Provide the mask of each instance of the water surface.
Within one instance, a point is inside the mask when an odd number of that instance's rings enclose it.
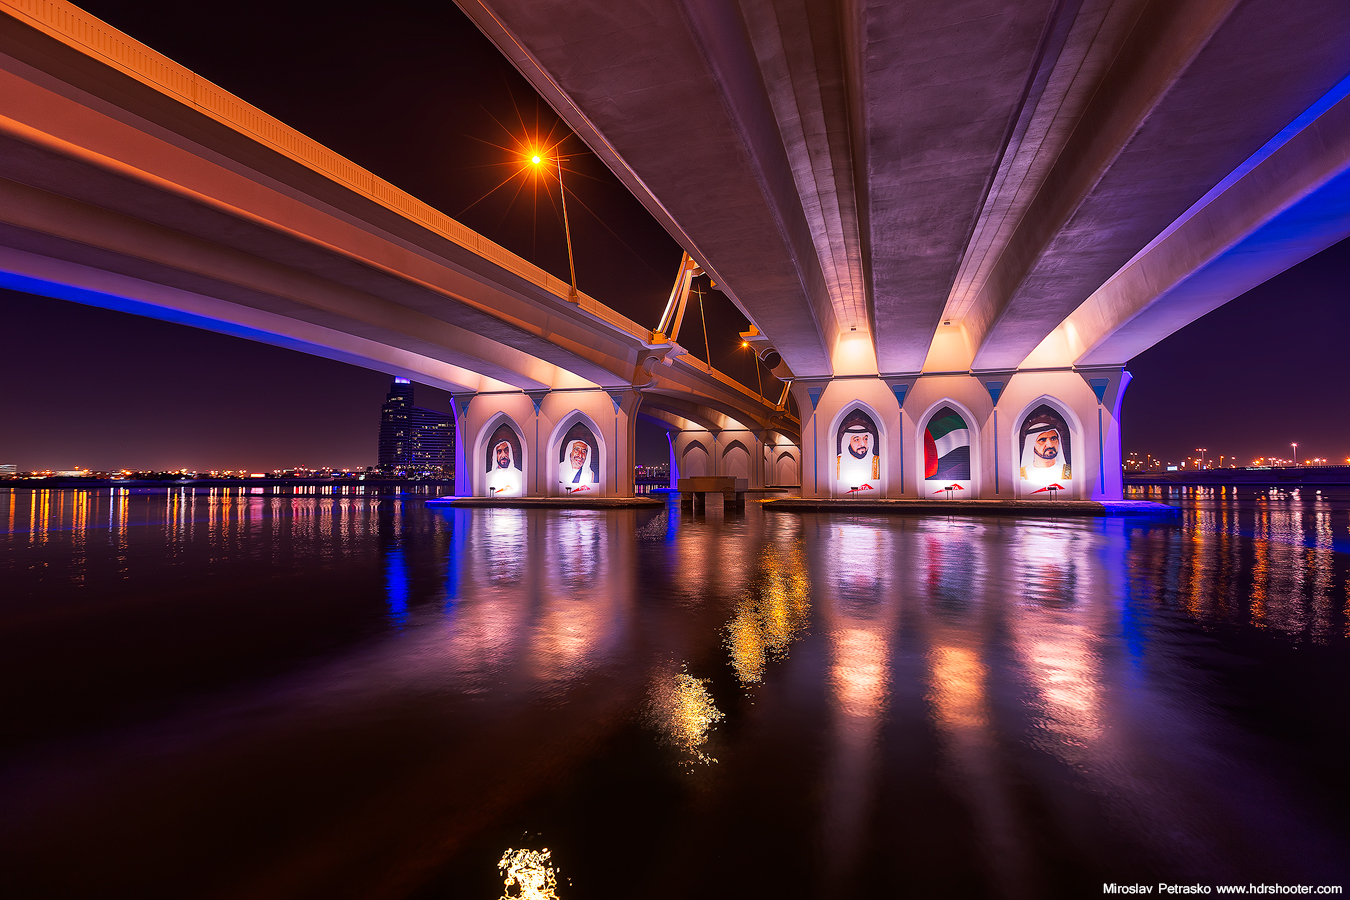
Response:
[[[1096,897],[1106,882],[1346,884],[1350,854],[1347,702],[1350,506],[1328,494],[1186,492],[1179,520],[1037,520],[829,515],[663,511],[427,510],[421,497],[268,497],[228,491],[0,491],[0,895],[17,896],[498,898],[504,889],[496,864],[506,850],[549,847],[561,898],[790,897]]]

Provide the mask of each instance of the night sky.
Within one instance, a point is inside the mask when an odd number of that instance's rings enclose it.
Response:
[[[90,0],[84,8],[564,280],[569,275],[557,195],[517,176],[520,142],[535,134],[563,140],[579,288],[644,325],[655,326],[677,269],[682,250],[552,112],[458,9],[380,7],[383,17],[335,14],[330,6],[246,2],[197,3],[189,20],[179,2]],[[0,362],[0,461],[28,469],[75,467],[267,470],[300,465],[358,467],[375,463],[378,409],[390,382],[388,375],[222,335],[45,298],[0,291],[0,317],[6,336]],[[1350,248],[1339,244],[1193,324],[1134,360],[1124,416],[1125,448],[1177,460],[1200,447],[1241,457],[1284,453],[1296,439],[1300,456],[1350,457],[1350,427],[1344,403]],[[712,363],[753,387],[755,368],[736,338],[747,322],[704,278]],[[665,440],[650,426],[639,435],[638,462],[665,462]],[[697,314],[687,320],[681,344],[706,359]],[[448,410],[445,393],[419,385],[419,404]]]

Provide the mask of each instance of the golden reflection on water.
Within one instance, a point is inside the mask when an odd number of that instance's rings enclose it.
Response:
[[[681,671],[670,676],[658,678],[653,691],[652,706],[656,724],[670,744],[688,754],[687,764],[691,766],[696,762],[705,764],[716,763],[716,759],[704,753],[702,749],[713,726],[726,717],[715,704],[705,685],[709,679],[697,679],[686,671]]]
[[[1094,571],[1086,556],[1087,546],[1074,531],[1029,530],[1017,536],[1020,555],[1029,562],[1028,572],[1047,570],[1055,559],[1073,590],[1064,594],[1029,590],[1024,601],[1014,608],[1011,626],[1014,647],[1037,698],[1038,724],[1054,736],[1061,756],[1070,748],[1090,748],[1103,732],[1100,719],[1101,673],[1097,636],[1111,629],[1109,610],[1095,602],[1100,592],[1093,590]]]
[[[880,715],[888,692],[887,658],[889,649],[885,635],[872,628],[853,627],[838,629],[832,636],[832,655],[831,680],[839,709],[847,716],[865,720],[870,723]]]
[[[981,734],[988,723],[984,689],[986,678],[985,666],[977,654],[965,647],[939,645],[932,648],[929,655],[932,676],[930,696],[938,725],[946,732],[956,735]]]
[[[547,551],[532,553],[543,566],[536,565],[532,576],[543,579],[544,591],[536,614],[530,646],[531,659],[536,676],[543,681],[569,681],[593,664],[620,635],[626,618],[622,572],[610,571],[605,513],[578,511],[573,514],[538,522],[530,535],[531,547],[547,546]]]
[[[505,889],[501,900],[558,900],[556,889],[556,872],[551,863],[551,853],[547,847],[539,851],[527,849],[507,849],[497,864],[503,876]]]
[[[829,706],[828,741],[823,776],[819,840],[825,864],[825,880],[836,884],[858,869],[866,839],[866,827],[875,807],[878,781],[882,770],[880,734],[890,693],[890,646],[897,632],[898,593],[892,594],[891,578],[897,560],[893,532],[869,522],[834,522],[816,533],[824,542],[818,579],[820,608],[819,617],[827,635]]]
[[[770,658],[780,659],[786,656],[789,646],[804,630],[810,615],[810,584],[799,543],[786,546],[766,545],[761,552],[760,565],[763,580],[740,598],[732,620],[727,624],[725,642],[733,667],[740,681],[746,685],[761,683],[765,666]]]
[[[928,654],[929,684],[927,695],[951,771],[968,805],[977,834],[995,868],[1011,881],[1026,879],[1028,854],[1015,798],[1000,760],[997,732],[992,721],[988,694],[989,670],[979,648],[953,643],[964,638],[960,630],[938,626]]]

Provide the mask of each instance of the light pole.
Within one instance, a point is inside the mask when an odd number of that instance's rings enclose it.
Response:
[[[555,159],[560,186],[560,196],[569,260],[569,266],[571,278],[571,285],[568,300],[573,303],[579,303],[579,294],[577,288],[573,250],[570,235],[570,227],[566,209],[565,196],[565,187],[563,183],[563,171],[561,165],[561,155],[557,155]],[[543,160],[540,154],[536,153],[531,157],[531,161],[536,167],[542,164]]]
[[[1291,445],[1293,449],[1293,463],[1294,467],[1297,467],[1297,446],[1298,446],[1297,442],[1293,442]]]
[[[748,341],[742,341],[742,349],[751,348],[757,376],[758,391],[761,401],[763,400],[762,381],[762,376],[760,372],[760,360],[758,354],[750,346]]]
[[[1204,471],[1204,465],[1205,459],[1204,455],[1207,451],[1207,448],[1196,448],[1197,452],[1201,454],[1200,461],[1200,469]]]

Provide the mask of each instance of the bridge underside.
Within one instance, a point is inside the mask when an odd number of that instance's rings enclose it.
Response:
[[[785,2],[756,0],[714,5],[661,0],[636,7],[593,0],[548,5],[522,0],[459,0],[461,6],[740,306],[799,378],[1116,365],[1217,305],[1350,234],[1350,221],[1336,179],[1350,165],[1350,137],[1340,84],[1350,73],[1350,6],[1333,0],[1114,0]]]

